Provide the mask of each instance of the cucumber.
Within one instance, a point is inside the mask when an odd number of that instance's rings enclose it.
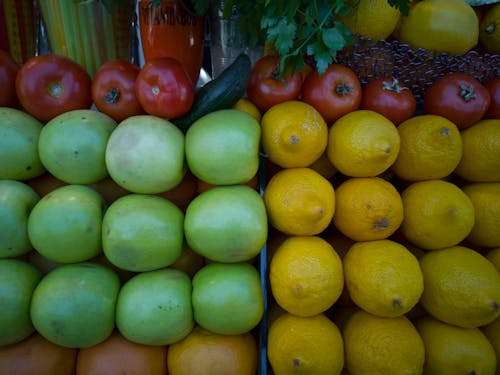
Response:
[[[211,112],[232,107],[245,93],[251,70],[251,62],[248,55],[242,53],[217,77],[203,86],[196,92],[193,104],[189,112],[178,118],[171,120],[184,134],[196,120]]]

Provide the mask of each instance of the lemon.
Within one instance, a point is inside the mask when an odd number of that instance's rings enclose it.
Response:
[[[339,297],[343,289],[344,282],[342,264],[340,257],[330,244],[321,237],[313,236],[294,236],[286,239],[279,247],[271,259],[269,277],[272,294],[280,306],[287,311],[298,316],[311,316],[325,311],[332,306]]]
[[[284,168],[301,167],[306,167],[317,161],[326,149],[328,138],[328,130],[326,122],[321,115],[313,106],[301,101],[286,101],[272,107],[264,113],[261,121],[262,131],[262,149],[266,154],[270,161]]]
[[[345,357],[346,367],[350,374],[357,375],[422,374],[424,362],[424,344],[414,325],[405,316],[390,318],[378,317],[362,310],[358,310],[349,318],[343,330],[343,334],[345,349]]]
[[[499,271],[500,273],[500,248],[495,248],[490,250],[485,254],[486,258],[492,262]]]
[[[315,171],[309,168],[290,168],[280,170],[272,176],[267,185],[263,195],[264,200],[270,224],[276,229],[286,234],[293,235],[315,235],[320,233],[328,227],[333,217],[335,209],[335,197],[334,188],[328,180]]]
[[[328,179],[334,176],[337,172],[337,171],[333,165],[328,158],[326,151],[317,160],[309,166],[312,169],[316,171],[326,178]]]
[[[361,35],[365,37],[371,38],[376,40],[385,39],[394,31],[401,15],[400,11],[396,8],[391,6],[387,0],[360,0],[357,3],[355,8],[346,16],[340,19],[349,27],[352,33]]]
[[[415,3],[410,9],[408,16],[403,16],[397,30],[398,39],[402,42],[408,44],[414,48],[423,48],[440,52],[446,52],[450,54],[464,54],[476,45],[478,41],[479,27],[478,19],[472,7],[463,0],[422,0]]]
[[[496,355],[492,346],[485,335],[477,328],[464,328],[445,323],[429,316],[425,316],[417,320],[415,324],[423,340],[425,349],[426,357],[424,367],[424,373],[430,375],[484,374],[485,375],[494,375],[496,367]]]
[[[389,240],[356,242],[349,250],[343,260],[346,286],[352,299],[359,307],[372,314],[383,317],[395,317],[403,315],[412,309],[418,303],[423,291],[423,277],[418,260],[409,250],[399,243]]]
[[[496,4],[486,11],[481,21],[479,28],[479,40],[483,47],[489,52],[495,54],[500,54],[500,4]]]
[[[368,110],[355,110],[343,116],[332,124],[329,130],[327,150],[327,154],[334,167],[346,176],[355,177],[371,177],[383,173],[395,162],[400,146],[400,138],[396,126],[389,120],[376,112]]]
[[[305,374],[310,375],[340,375],[344,364],[344,347],[341,334],[337,326],[323,314],[316,315],[312,317],[299,317],[288,313],[284,313],[270,324],[268,335],[268,358],[275,375]]]
[[[459,187],[450,182],[439,180],[430,180],[426,181],[413,182],[401,193],[404,211],[404,218],[400,228],[404,235],[413,245],[426,250],[433,250],[456,245],[466,238],[473,228],[474,222],[474,208],[470,199]]]
[[[414,181],[444,178],[452,173],[455,169],[460,161],[462,154],[462,141],[460,133],[456,125],[445,117],[433,115],[419,115],[411,118],[401,123],[397,128],[400,136],[400,150],[392,169],[397,176],[405,180]]]
[[[401,197],[399,193],[391,183],[379,177],[368,177],[360,178],[349,178],[338,186],[335,192],[336,208],[333,219],[333,223],[337,229],[350,238],[356,241],[366,241],[387,238],[395,232],[403,221],[403,205]]]
[[[424,281],[424,289],[421,299],[422,306],[434,317],[444,322],[466,328],[477,327],[488,324],[500,316],[500,273],[490,261],[479,253],[469,248],[461,246],[455,246],[449,248],[427,252],[420,260]]]
[[[492,345],[495,351],[497,359],[497,365],[495,374],[500,374],[500,318],[497,318],[491,323],[485,326],[481,327],[482,332],[484,333],[489,341]]]
[[[249,114],[253,117],[258,121],[260,122],[262,115],[260,111],[255,104],[250,101],[249,99],[245,98],[241,98],[234,104],[235,105],[231,108],[240,110]]]
[[[486,120],[482,120],[461,132],[463,147],[463,156],[455,171],[457,175],[470,182],[500,182],[500,119],[490,119]]]
[[[478,246],[491,248],[496,247],[500,247],[500,182],[492,183],[471,183],[461,188],[467,195],[471,201],[474,207],[475,217],[475,223],[467,239],[472,244]]]

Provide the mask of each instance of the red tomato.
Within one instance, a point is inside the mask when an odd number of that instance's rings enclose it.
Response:
[[[302,76],[300,72],[296,71],[293,76],[289,73],[282,79],[277,78],[276,74],[279,62],[279,57],[275,56],[264,56],[257,61],[252,68],[247,87],[247,91],[248,99],[253,103],[263,112],[275,105],[289,100],[293,100],[299,98],[302,84]]]
[[[383,115],[397,125],[411,117],[414,113],[416,109],[416,99],[412,92],[407,87],[401,86],[396,78],[376,78],[369,81],[362,89],[362,100],[359,108],[374,111]]]
[[[47,122],[58,115],[71,110],[82,109],[88,109],[92,106],[91,89],[91,78],[83,67],[69,58],[53,54],[35,56],[28,60],[19,71],[16,80],[16,91],[24,110],[42,122]]]
[[[468,73],[454,72],[441,77],[436,80],[428,87],[424,95],[424,111],[429,114],[439,115],[444,117],[455,123],[459,129],[464,129],[478,122],[485,114],[489,106],[491,100],[489,92],[480,82]]]
[[[119,122],[129,117],[145,113],[137,99],[135,91],[135,82],[140,70],[139,67],[125,60],[112,60],[103,64],[96,73],[92,82],[91,91],[92,99],[97,109],[111,117],[116,121]]]
[[[19,102],[17,96],[16,92],[15,85],[16,76],[19,70],[19,66],[13,59],[10,54],[3,50],[0,50],[0,87],[2,88],[0,91],[0,107],[17,107]]]
[[[496,76],[498,77],[491,78],[484,82],[484,86],[489,90],[491,100],[487,111],[484,118],[493,119],[500,119],[500,76]]]
[[[310,73],[304,81],[302,88],[302,100],[316,108],[323,117],[326,122],[330,125],[342,116],[359,108],[361,103],[362,90],[360,82],[355,73],[348,67],[338,64],[331,64],[324,73],[321,74],[316,70]]]
[[[136,95],[139,102],[142,107],[148,114],[170,119],[180,117],[188,112],[194,100],[194,88],[190,78],[186,70],[180,62],[173,58],[164,57],[151,60],[142,67],[136,80]]]

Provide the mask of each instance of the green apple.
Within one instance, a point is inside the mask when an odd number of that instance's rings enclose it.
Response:
[[[102,227],[102,241],[103,251],[109,261],[116,266],[125,270],[139,272],[150,271],[162,268],[172,264],[178,259],[182,252],[184,235],[183,231],[184,213],[174,204],[165,198],[158,196],[138,194],[130,194],[116,200],[109,207],[104,215]]]
[[[36,330],[49,341],[62,346],[75,348],[88,347],[103,341],[113,333],[115,325],[115,319],[116,303],[120,287],[119,277],[111,269],[99,264],[88,262],[62,265],[45,275],[34,290],[32,298],[30,311],[33,324]]]
[[[201,326],[215,333],[232,335],[245,333],[252,330],[261,320],[264,310],[264,302],[259,273],[256,268],[247,263],[212,263],[205,266],[196,273],[192,280],[193,289],[192,294],[192,301],[195,321]]]
[[[38,143],[43,124],[25,112],[12,108],[0,107],[0,179],[26,180],[41,175],[45,170],[39,156],[39,147]]]
[[[200,179],[211,184],[220,185],[225,185],[245,183],[257,174],[259,163],[259,150],[261,131],[258,121],[252,116],[245,112],[234,109],[225,109],[212,112],[195,121],[187,131],[185,140],[186,158],[190,171]]]
[[[21,341],[26,338],[34,332],[34,328],[30,316],[30,304],[33,292],[41,277],[41,273],[32,265],[20,260],[14,259],[0,259],[0,346],[13,344]]]
[[[184,231],[187,243],[196,252],[213,261],[220,262],[236,262],[247,261],[259,254],[267,239],[268,225],[265,206],[262,197],[253,189],[244,185],[233,185],[229,186],[217,186],[205,191],[192,200],[186,210],[184,225]]]
[[[117,124],[112,118],[98,111],[83,109],[65,112],[49,121],[43,128],[40,134],[39,143],[40,158],[43,164],[50,173],[59,179],[70,184],[89,184],[97,182],[108,175],[105,163],[105,152],[108,140]]]
[[[105,204],[101,195],[91,188],[83,185],[67,185],[58,188],[44,196],[33,208],[28,219],[28,232],[29,238],[34,248],[48,259],[60,263],[72,263],[87,260],[97,255],[102,250],[101,241],[102,219]]]
[[[13,257],[25,254],[32,250],[32,246],[28,236],[27,226],[29,214],[34,206],[40,199],[37,193],[28,185],[22,182],[14,180],[0,180],[0,258]]]
[[[194,326],[191,298],[192,285],[189,276],[181,271],[167,268],[159,270],[140,273],[133,277],[122,286],[119,294],[116,311],[116,325],[123,336],[129,340],[138,343],[148,345],[167,345],[179,341],[190,333]]]
[[[153,194],[168,191],[180,183],[186,171],[184,149],[184,134],[173,124],[165,119],[149,115],[139,115],[127,118],[120,123],[111,136],[108,142],[105,159],[110,176],[117,184],[134,193]]]

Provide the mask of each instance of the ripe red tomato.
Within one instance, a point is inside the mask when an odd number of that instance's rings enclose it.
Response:
[[[136,95],[139,102],[142,107],[148,114],[170,119],[180,117],[188,112],[194,100],[194,88],[190,78],[186,70],[180,62],[173,58],[164,57],[151,60],[142,67],[136,79]]]
[[[135,115],[145,114],[137,99],[135,91],[135,82],[140,70],[139,67],[125,60],[112,60],[103,64],[96,73],[93,79],[91,89],[92,100],[99,111],[106,114],[118,122]]]
[[[324,73],[321,74],[316,70],[310,73],[304,81],[302,88],[302,100],[316,108],[323,117],[326,122],[330,125],[342,116],[359,108],[361,103],[362,91],[361,84],[355,73],[348,67],[338,64],[331,64]]]
[[[0,87],[2,88],[0,91],[0,107],[17,107],[19,103],[16,92],[15,85],[16,76],[19,70],[19,66],[13,59],[8,52],[0,49]]]
[[[487,111],[484,118],[493,119],[500,119],[500,76],[496,76],[498,77],[491,78],[485,81],[483,85],[487,88],[490,94],[491,101]]]
[[[302,75],[298,70],[292,75],[288,72],[282,80],[277,77],[277,72],[279,61],[279,57],[275,56],[264,56],[257,61],[252,68],[247,87],[247,91],[248,99],[253,103],[263,112],[267,111],[271,107],[282,102],[299,98],[302,84]]]
[[[91,89],[91,78],[83,67],[69,58],[53,54],[34,56],[22,66],[17,75],[16,82],[16,91],[24,110],[42,122],[47,122],[58,115],[71,110],[82,109],[88,109],[92,106]]]
[[[454,72],[443,76],[434,81],[427,89],[424,95],[424,111],[429,114],[439,115],[444,117],[455,123],[459,129],[464,129],[474,124],[483,118],[489,106],[491,100],[489,92],[479,81],[468,73],[458,72]]]
[[[362,90],[362,99],[360,108],[374,111],[383,115],[397,125],[411,117],[414,113],[416,109],[416,99],[412,92],[408,88],[401,85],[396,78],[374,78],[365,85]]]

